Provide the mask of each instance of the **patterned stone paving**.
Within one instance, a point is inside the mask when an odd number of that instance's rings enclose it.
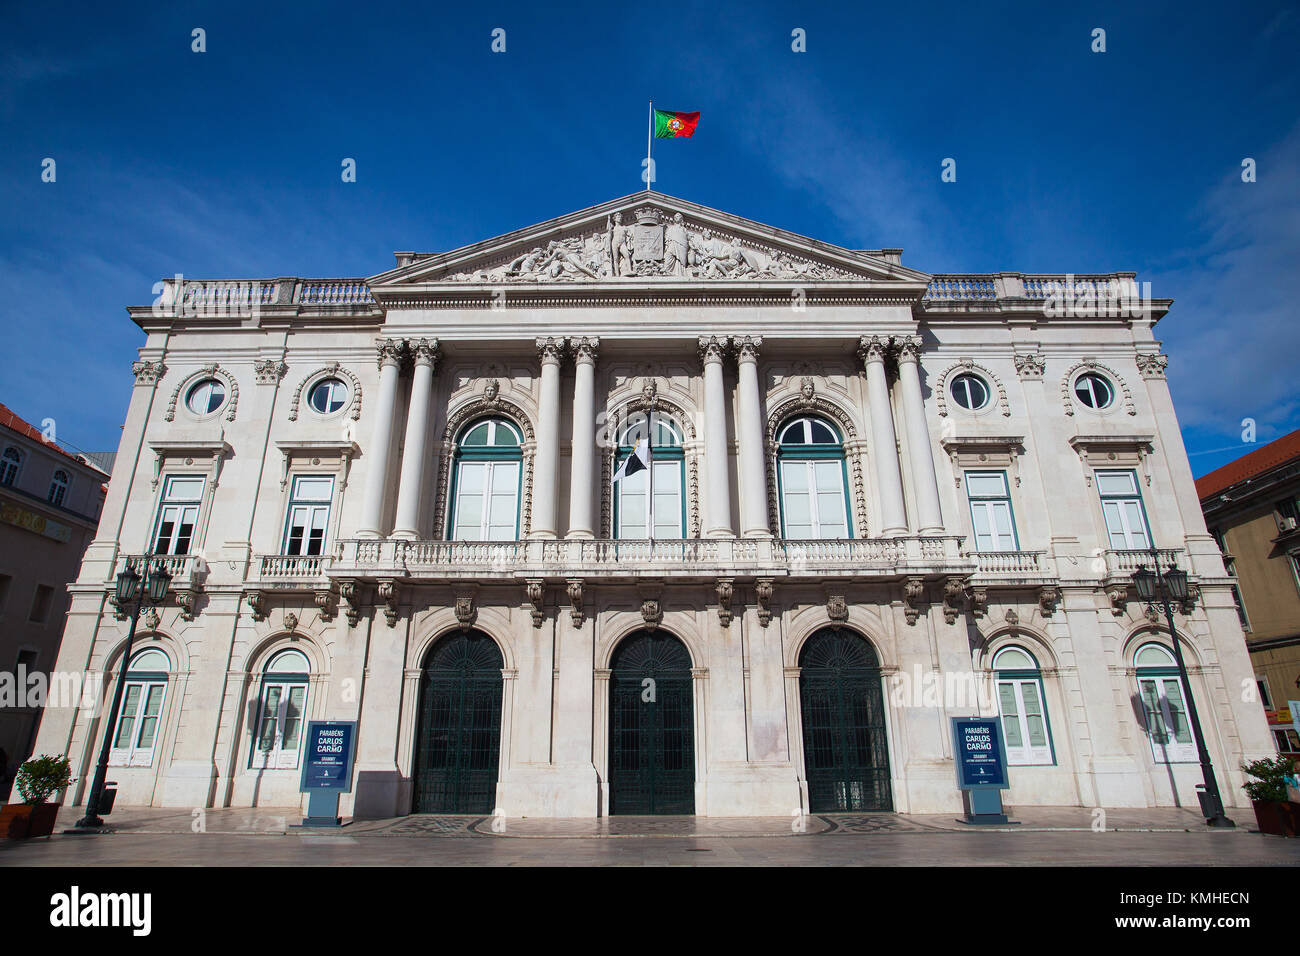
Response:
[[[880,812],[860,814],[827,814],[820,817],[828,823],[828,829],[822,832],[861,834],[868,833],[905,833],[909,832],[924,833],[941,832],[942,828],[924,823],[912,818],[908,818],[897,814]]]
[[[463,816],[446,816],[418,814],[395,819],[376,821],[361,821],[350,825],[344,829],[349,836],[420,837],[472,837],[476,835],[473,828],[478,822],[486,822],[490,827],[491,821],[475,815]]]
[[[797,820],[793,817],[757,817],[733,818],[678,816],[619,816],[591,819],[553,819],[537,818],[481,820],[471,828],[482,835],[539,839],[607,838],[698,838],[789,837],[825,832],[831,825],[821,817],[807,816]]]

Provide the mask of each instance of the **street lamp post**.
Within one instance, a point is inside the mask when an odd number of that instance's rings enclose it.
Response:
[[[1172,564],[1162,574],[1159,569],[1158,555],[1153,552],[1155,572],[1141,564],[1133,575],[1133,582],[1139,599],[1151,606],[1158,600],[1162,605],[1170,633],[1174,656],[1187,701],[1188,714],[1195,739],[1204,783],[1206,798],[1202,808],[1208,827],[1234,827],[1235,823],[1225,815],[1222,800],[1204,739],[1195,702],[1174,623],[1170,599],[1181,602],[1186,600],[1188,593],[1187,573]]]
[[[150,569],[151,555],[146,555],[143,562],[145,573],[144,579],[129,563],[117,576],[115,594],[118,607],[131,607],[131,621],[123,653],[95,774],[87,800],[85,815],[74,824],[77,829],[100,827],[104,823],[98,812],[102,799],[111,747],[124,692],[126,673],[129,667],[132,647],[140,614],[146,598],[151,605],[160,605],[166,596],[171,579],[160,561]]]

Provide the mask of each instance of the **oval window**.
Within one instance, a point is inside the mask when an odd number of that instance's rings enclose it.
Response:
[[[969,410],[979,410],[987,404],[989,397],[989,389],[984,380],[975,374],[963,373],[954,379],[951,386],[951,393],[955,402],[962,407]]]
[[[321,414],[329,414],[341,409],[348,401],[348,388],[342,381],[336,378],[326,378],[316,383],[312,388],[309,394],[309,404],[317,412]]]
[[[223,384],[215,378],[207,378],[198,382],[189,390],[186,400],[187,407],[194,413],[198,415],[206,415],[216,411],[221,407],[225,399],[225,389]]]
[[[1099,374],[1089,372],[1082,375],[1076,380],[1074,388],[1075,394],[1084,405],[1091,408],[1100,409],[1108,407],[1113,399],[1113,390],[1108,380]]]

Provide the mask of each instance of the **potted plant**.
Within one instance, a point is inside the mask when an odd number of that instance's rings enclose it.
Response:
[[[67,789],[71,782],[70,763],[66,756],[43,755],[23,763],[16,777],[16,785],[23,804],[10,804],[0,809],[0,834],[12,838],[22,838],[34,836],[49,836],[53,831],[60,803],[46,803],[51,794]]]
[[[1243,787],[1252,802],[1260,832],[1269,834],[1296,837],[1300,820],[1300,805],[1287,799],[1287,778],[1295,773],[1292,758],[1279,755],[1271,759],[1261,759],[1241,766],[1242,771],[1251,778]]]

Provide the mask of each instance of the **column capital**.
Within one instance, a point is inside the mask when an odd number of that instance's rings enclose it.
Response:
[[[399,369],[406,350],[405,340],[389,338],[376,341],[377,364],[381,369],[388,364]]]
[[[700,336],[698,342],[698,349],[701,360],[706,365],[713,362],[722,363],[728,346],[728,339],[724,336]]]
[[[865,363],[879,362],[883,364],[889,347],[889,341],[888,337],[874,335],[870,336],[862,336],[859,342],[858,357]]]
[[[408,348],[413,356],[416,365],[427,365],[432,368],[436,368],[437,363],[441,357],[438,340],[422,338],[418,340],[412,340],[408,342]]]
[[[898,355],[899,361],[919,362],[922,346],[922,339],[919,335],[896,336],[894,341],[898,349]]]
[[[762,336],[734,336],[731,343],[737,351],[737,357],[740,362],[753,362],[757,360],[758,354],[762,346]]]
[[[571,337],[567,340],[567,345],[577,362],[590,362],[594,364],[597,358],[600,342],[599,337],[589,336]]]
[[[565,339],[561,337],[537,337],[536,344],[539,356],[543,364],[552,363],[559,364],[566,347]]]

